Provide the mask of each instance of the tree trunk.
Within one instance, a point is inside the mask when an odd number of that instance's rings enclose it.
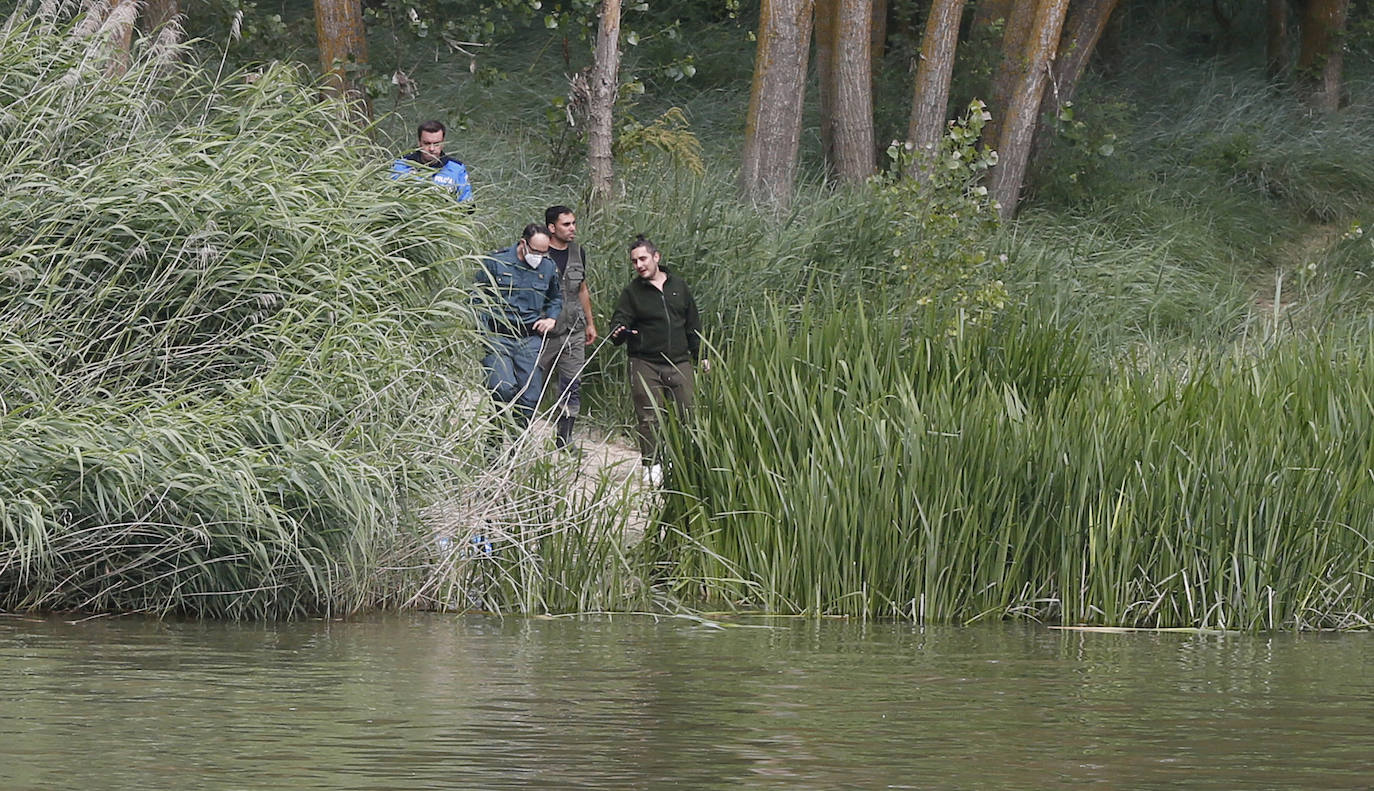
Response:
[[[1020,58],[1025,64],[1025,69],[1011,95],[1001,127],[998,149],[998,163],[991,171],[992,177],[991,194],[1001,204],[1000,213],[1003,219],[1009,219],[1015,215],[1037,124],[1040,105],[1052,60],[1055,56],[1069,0],[1039,0],[1027,46]]]
[[[935,165],[935,155],[946,126],[948,99],[960,26],[965,0],[934,0],[927,20],[915,82],[913,102],[909,121],[908,140],[913,149],[913,160],[908,175],[922,180],[929,179]]]
[[[132,36],[139,9],[138,0],[112,0],[105,23],[110,30],[111,60],[107,67],[106,73],[111,76],[121,76],[128,70],[131,54]]]
[[[1005,20],[1010,16],[1012,8],[1012,0],[979,0],[976,4],[973,15],[972,23],[973,29],[986,28],[992,26],[1000,20]]]
[[[1027,69],[1026,57],[1027,47],[1039,0],[1020,0],[1012,4],[1010,15],[1006,19],[1002,41],[1002,56],[993,80],[989,105],[992,118],[983,129],[984,138],[990,141],[999,141],[1004,117],[1007,113],[1014,89],[1021,80]]]
[[[814,31],[816,67],[820,110],[820,133],[823,157],[828,168],[834,168],[836,155],[835,149],[836,85],[835,69],[838,46],[839,17],[841,0],[814,0]]]
[[[1268,78],[1276,83],[1285,76],[1289,67],[1288,26],[1288,0],[1267,0],[1266,49],[1266,63]]]
[[[1120,0],[1071,0],[1072,9],[1065,24],[1057,55],[1054,60],[1048,88],[1050,106],[1039,114],[1040,121],[1032,148],[1031,161],[1038,161],[1047,149],[1051,133],[1050,124],[1043,119],[1056,117],[1074,100],[1079,83],[1113,12]]]
[[[590,176],[589,208],[595,213],[607,205],[613,191],[613,113],[618,87],[620,54],[619,44],[621,0],[602,0],[590,86],[588,145],[588,156]]]
[[[1054,62],[1050,87],[1053,112],[1057,113],[1075,97],[1077,88],[1095,49],[1119,0],[1075,0],[1072,12],[1065,23],[1063,35]]]
[[[1345,26],[1350,0],[1306,0],[1303,7],[1301,49],[1298,61],[1299,76],[1309,103],[1318,110],[1333,111],[1340,107]]]
[[[872,73],[876,75],[880,68],[885,52],[889,0],[872,0],[871,43],[870,48]]]
[[[872,0],[840,0],[837,21],[837,46],[834,53],[835,60],[831,72],[835,87],[835,115],[832,122],[836,171],[840,181],[848,183],[862,182],[874,173],[875,161],[871,59],[871,32]]]
[[[746,124],[740,188],[746,197],[780,206],[789,203],[794,181],[799,144],[812,18],[812,0],[762,0],[755,67]]]
[[[171,23],[179,20],[180,12],[179,0],[145,0],[144,7],[141,17],[141,29],[146,32],[151,33]]]
[[[314,0],[315,18],[322,67],[325,77],[323,84],[326,95],[341,99],[347,104],[350,117],[360,125],[365,125],[371,118],[371,107],[365,92],[356,77],[359,69],[366,67],[368,61],[361,0]]]

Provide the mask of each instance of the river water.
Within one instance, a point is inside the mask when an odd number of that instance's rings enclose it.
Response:
[[[1374,789],[1374,634],[1226,635],[1067,632],[1021,623],[961,628],[802,620],[752,621],[746,627],[642,616],[554,620],[419,614],[262,625],[101,618],[77,622],[0,615],[0,791],[39,789],[1015,789],[1063,788]]]

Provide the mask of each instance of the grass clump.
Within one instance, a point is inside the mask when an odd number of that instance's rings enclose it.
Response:
[[[1340,264],[1350,246],[1339,244],[1353,223],[1369,224],[1368,196],[1374,188],[1374,145],[1363,131],[1371,122],[1368,77],[1354,70],[1349,76],[1350,106],[1329,114],[1313,114],[1293,91],[1266,80],[1263,65],[1232,54],[1203,59],[1170,48],[1143,42],[1104,59],[1105,76],[1087,81],[1066,122],[1061,120],[1037,165],[1028,212],[1018,224],[1019,250],[1039,264],[1029,270],[1055,278],[1063,309],[1087,314],[1119,344],[1170,342],[1205,346],[1272,333],[1279,313],[1287,329],[1345,329],[1369,301],[1368,281]],[[1082,280],[1102,275],[1104,290]],[[1132,76],[1149,72],[1157,78],[1141,81]]]
[[[381,156],[291,69],[275,66],[210,80],[169,37],[138,39],[125,72],[112,71],[102,19],[52,4],[20,8],[0,30],[5,75],[0,80],[0,347],[6,350],[0,397],[0,502],[0,607],[175,611],[240,617],[345,610],[385,598],[375,585],[382,559],[420,529],[418,510],[448,484],[486,418],[469,376],[478,346],[465,305],[450,288],[472,246],[468,219],[435,191],[387,180]]]
[[[944,342],[936,332],[912,334],[898,322],[861,315],[806,317],[796,332],[778,333],[774,321],[757,321],[706,381],[701,412],[691,431],[677,434],[678,463],[668,521],[682,527],[673,550],[674,574],[713,604],[776,611],[961,622],[1015,616],[1072,624],[1258,629],[1366,627],[1374,616],[1373,458],[1362,442],[1374,380],[1369,373],[1370,343],[1293,338],[1258,356],[1198,355],[1182,364],[1100,362],[1079,332],[1008,314],[996,326],[971,328]]]

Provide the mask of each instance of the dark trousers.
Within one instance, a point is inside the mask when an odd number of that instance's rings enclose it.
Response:
[[[521,424],[527,424],[534,413],[539,401],[543,382],[540,370],[537,364],[543,339],[537,336],[525,337],[514,337],[502,335],[488,335],[489,351],[482,362],[487,374],[487,385],[497,401],[514,404],[516,411],[516,417]]]
[[[629,372],[631,395],[637,422],[637,436],[640,451],[645,464],[661,461],[659,431],[664,411],[670,403],[675,405],[683,417],[692,407],[694,384],[694,372],[691,362],[673,363],[665,360],[652,361],[635,357],[629,357]]]

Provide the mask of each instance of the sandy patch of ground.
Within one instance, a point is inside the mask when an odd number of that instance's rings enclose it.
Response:
[[[596,431],[578,431],[574,437],[575,453],[553,450],[555,463],[566,463],[565,460],[578,459],[578,469],[572,479],[572,490],[577,502],[590,502],[603,476],[611,484],[613,490],[627,492],[634,507],[626,527],[626,540],[631,543],[638,541],[646,529],[655,492],[646,483],[643,477],[643,466],[637,448],[618,437],[608,436]],[[552,448],[554,427],[551,421],[537,420],[531,427],[541,448]]]
[[[623,541],[626,548],[640,541],[659,505],[658,491],[645,484],[638,450],[622,439],[595,431],[583,431],[574,436],[576,452],[555,450],[551,422],[537,419],[529,429],[507,446],[460,491],[427,510],[425,517],[433,532],[418,554],[431,571],[404,606],[448,610],[487,609],[480,596],[472,591],[471,564],[494,550],[532,553],[541,540],[562,530],[577,529],[604,514],[616,522],[623,516]],[[563,488],[528,487],[531,472],[537,478],[548,473],[525,468],[548,463]],[[558,523],[549,525],[549,497],[567,498]]]
[[[638,450],[621,438],[594,431],[579,430],[574,438],[574,449],[559,451],[554,446],[552,421],[535,419],[527,430],[506,448],[500,458],[479,473],[464,491],[430,509],[427,516],[438,541],[465,541],[476,535],[502,540],[519,540],[516,536],[528,534],[528,527],[545,519],[532,513],[545,504],[549,493],[523,490],[518,468],[526,464],[551,463],[557,477],[568,485],[558,496],[566,497],[571,509],[631,508],[625,531],[626,542],[633,543],[643,535],[657,501],[656,492],[645,483]]]

